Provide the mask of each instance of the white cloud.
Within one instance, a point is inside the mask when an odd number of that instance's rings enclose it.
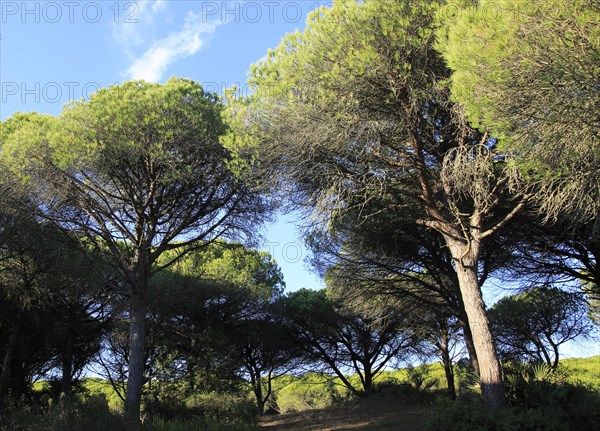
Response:
[[[146,42],[152,35],[155,31],[156,25],[156,16],[168,6],[166,0],[141,0],[139,1],[125,3],[123,7],[119,6],[118,15],[112,25],[112,35],[114,40],[121,45],[127,55],[132,56],[132,50]]]
[[[166,8],[166,0],[155,0],[152,6],[152,10],[155,14],[156,13],[165,8]]]
[[[142,79],[151,82],[156,82],[160,80],[165,72],[169,65],[178,60],[192,55],[200,50],[208,37],[212,34],[221,22],[217,20],[211,22],[207,22],[197,15],[190,11],[186,16],[184,25],[180,32],[170,34],[166,37],[155,41],[140,58],[135,59],[126,73],[127,79]]]

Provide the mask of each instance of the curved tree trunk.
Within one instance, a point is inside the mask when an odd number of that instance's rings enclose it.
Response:
[[[129,369],[125,402],[125,414],[128,420],[137,422],[140,418],[140,409],[145,363],[145,322],[146,308],[144,298],[140,291],[131,293],[130,316],[129,359]]]
[[[494,341],[487,316],[478,279],[477,268],[480,244],[477,240],[472,238],[469,244],[447,237],[446,240],[454,260],[460,288],[473,339],[476,356],[479,363],[482,395],[486,404],[491,407],[498,408],[505,405],[505,396],[500,364],[497,357]]]

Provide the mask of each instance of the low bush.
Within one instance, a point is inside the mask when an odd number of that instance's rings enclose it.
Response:
[[[0,431],[102,431],[107,430],[124,431],[129,429],[126,425],[121,416],[111,411],[105,398],[101,396],[94,396],[83,399],[75,396],[61,398],[57,401],[49,400],[37,404],[13,402],[9,403],[4,413],[4,419],[0,426]]]
[[[221,397],[203,397],[202,402],[198,399],[190,401],[194,408],[203,407],[204,416],[179,417],[171,419],[165,419],[159,416],[152,417],[136,427],[126,422],[122,416],[110,409],[105,397],[94,396],[86,398],[70,397],[65,397],[56,402],[51,401],[44,405],[21,404],[13,402],[7,408],[0,423],[0,431],[130,431],[135,429],[139,431],[256,431],[257,427],[251,422],[255,419],[254,412],[243,418],[240,411],[233,408],[234,403]],[[215,406],[220,402],[224,402],[220,409]],[[210,403],[206,402],[206,398],[210,398]],[[210,404],[212,409],[206,408]]]
[[[425,428],[430,431],[559,431],[568,431],[570,428],[560,420],[559,416],[550,411],[546,411],[539,409],[525,409],[509,408],[494,410],[486,408],[481,402],[467,401],[462,400],[456,401],[443,400],[436,405],[433,412],[428,418]]]
[[[276,398],[276,405],[281,413],[295,412],[316,409],[322,409],[327,408],[340,401],[348,397],[348,390],[339,384],[337,384],[329,377],[314,373],[309,373],[294,381],[277,392]]]
[[[468,400],[450,401],[444,400],[436,406],[427,423],[427,429],[433,431],[542,431],[572,431],[600,429],[600,395],[589,387],[577,386],[567,382],[557,383],[542,380],[532,382],[525,388],[521,388],[517,391],[507,384],[507,392],[511,406],[497,410],[489,410],[480,401]]]
[[[257,412],[257,408],[254,401],[247,397],[239,395],[211,392],[209,393],[200,393],[186,399],[185,405],[188,410],[192,411],[194,415],[215,421],[229,421],[234,420],[238,423],[245,423],[252,424],[256,422]]]
[[[439,389],[433,390],[430,388],[426,388],[420,385],[418,387],[405,381],[401,381],[393,378],[388,378],[375,384],[373,391],[369,396],[369,398],[378,399],[391,399],[400,404],[422,404],[428,402],[433,401],[438,394],[445,393],[445,389]]]

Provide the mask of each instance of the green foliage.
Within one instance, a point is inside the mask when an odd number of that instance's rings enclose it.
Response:
[[[600,394],[583,386],[577,386],[564,382],[554,382],[547,378],[547,370],[537,370],[539,380],[528,381],[523,378],[507,378],[507,394],[511,399],[513,406],[499,410],[490,410],[476,401],[445,401],[440,403],[428,420],[428,429],[438,431],[487,430],[501,431],[518,430],[538,430],[563,431],[585,429],[597,429],[600,425]],[[530,370],[529,377],[535,372]],[[546,377],[540,377],[540,373]]]
[[[560,423],[555,413],[541,410],[519,410],[511,408],[506,408],[498,410],[492,410],[487,408],[479,402],[455,401],[444,400],[436,405],[434,413],[427,418],[426,429],[430,431],[556,431],[569,431],[565,424]]]
[[[122,412],[123,406],[123,401],[118,396],[110,382],[97,378],[86,378],[81,383],[87,396],[96,397],[103,396],[107,401],[109,409],[114,412]]]
[[[451,79],[452,97],[464,107],[468,120],[500,137],[504,146],[522,155],[523,170],[531,178],[537,179],[544,193],[539,192],[540,202],[551,218],[556,216],[559,211],[571,213],[573,220],[583,217],[593,220],[599,210],[598,175],[600,139],[598,134],[600,93],[597,83],[600,76],[600,10],[596,1],[588,0],[530,2],[525,0],[483,0],[476,2],[464,0],[452,0],[437,14],[441,25],[436,46],[454,72]]]
[[[219,422],[225,422],[232,420],[242,423],[251,424],[256,421],[256,407],[254,403],[249,397],[237,394],[210,392],[198,392],[186,398],[182,390],[178,392],[171,386],[170,394],[166,394],[155,400],[146,402],[144,408],[152,420],[158,418],[169,421],[180,420],[190,420],[196,418],[201,418],[208,421]]]
[[[165,419],[159,416],[150,417],[137,427],[125,421],[123,417],[109,408],[106,400],[103,396],[65,397],[56,401],[50,400],[45,403],[35,405],[18,403],[11,403],[5,413],[6,421],[0,422],[0,431],[128,431],[132,430],[149,431],[256,431],[254,409],[252,402],[233,398],[214,394],[207,394],[195,399],[188,400],[186,414],[170,419]]]
[[[509,364],[505,367],[504,376],[507,397],[511,407],[498,410],[489,410],[476,399],[469,396],[469,401],[464,399],[452,402],[447,400],[439,403],[428,420],[428,429],[437,431],[488,430],[500,431],[519,430],[550,430],[563,431],[585,429],[597,429],[600,425],[600,391],[588,385],[574,384],[568,381],[568,374],[586,370],[585,366],[599,363],[595,357],[584,360],[581,368],[577,369],[568,366],[570,361],[565,361],[565,366],[557,370],[545,364],[531,365],[517,363]]]
[[[596,391],[600,392],[600,356],[592,356],[594,357],[582,358],[561,359],[561,364],[567,372],[566,381],[567,381],[575,385],[583,385],[593,387]]]
[[[411,386],[415,388],[418,391],[424,390],[428,390],[439,384],[439,380],[429,376],[429,368],[425,366],[417,367],[410,366],[406,368],[407,380]]]
[[[218,393],[213,392],[211,393],[202,393],[193,395],[185,400],[186,407],[194,411],[196,415],[216,421],[226,421],[233,418],[237,421],[250,424],[255,422],[256,418],[256,406],[251,398],[234,394]]]
[[[275,398],[278,409],[282,413],[295,412],[316,409],[325,409],[350,396],[349,391],[343,386],[339,380],[332,377],[316,373],[307,373],[300,378],[295,380],[278,391]]]
[[[56,401],[50,400],[45,404],[36,405],[17,403],[11,405],[6,413],[6,422],[0,425],[0,430],[5,431],[78,431],[84,429],[90,431],[112,430],[119,431],[126,431],[127,427],[121,416],[113,412],[109,409],[105,398],[101,396],[95,396],[83,399],[76,397],[65,397]]]
[[[496,303],[489,311],[489,318],[500,349],[508,359],[517,358],[528,361],[539,361],[555,367],[559,364],[558,347],[569,340],[588,337],[592,328],[587,315],[587,305],[579,294],[567,292],[556,288],[537,288],[521,294],[506,296]]]
[[[509,404],[526,408],[534,408],[547,405],[552,398],[552,390],[556,385],[560,385],[564,379],[563,373],[543,363],[537,364],[510,363],[505,366],[504,371],[504,377],[506,390],[506,394]]]

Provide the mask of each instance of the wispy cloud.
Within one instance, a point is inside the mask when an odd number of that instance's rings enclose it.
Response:
[[[156,13],[166,7],[166,0],[155,0],[152,5],[152,11]]]
[[[135,59],[126,73],[127,79],[143,79],[151,82],[155,82],[160,80],[170,64],[178,60],[192,55],[198,52],[216,29],[223,22],[216,20],[207,22],[200,16],[190,11],[187,14],[183,28],[178,32],[169,34],[167,37],[157,40],[145,51],[141,57]]]
[[[127,3],[125,9],[120,11],[119,19],[115,20],[112,26],[112,34],[113,38],[121,47],[128,56],[134,56],[133,51],[150,39],[156,30],[156,18],[159,12],[167,8],[167,4],[166,0],[142,0]]]

